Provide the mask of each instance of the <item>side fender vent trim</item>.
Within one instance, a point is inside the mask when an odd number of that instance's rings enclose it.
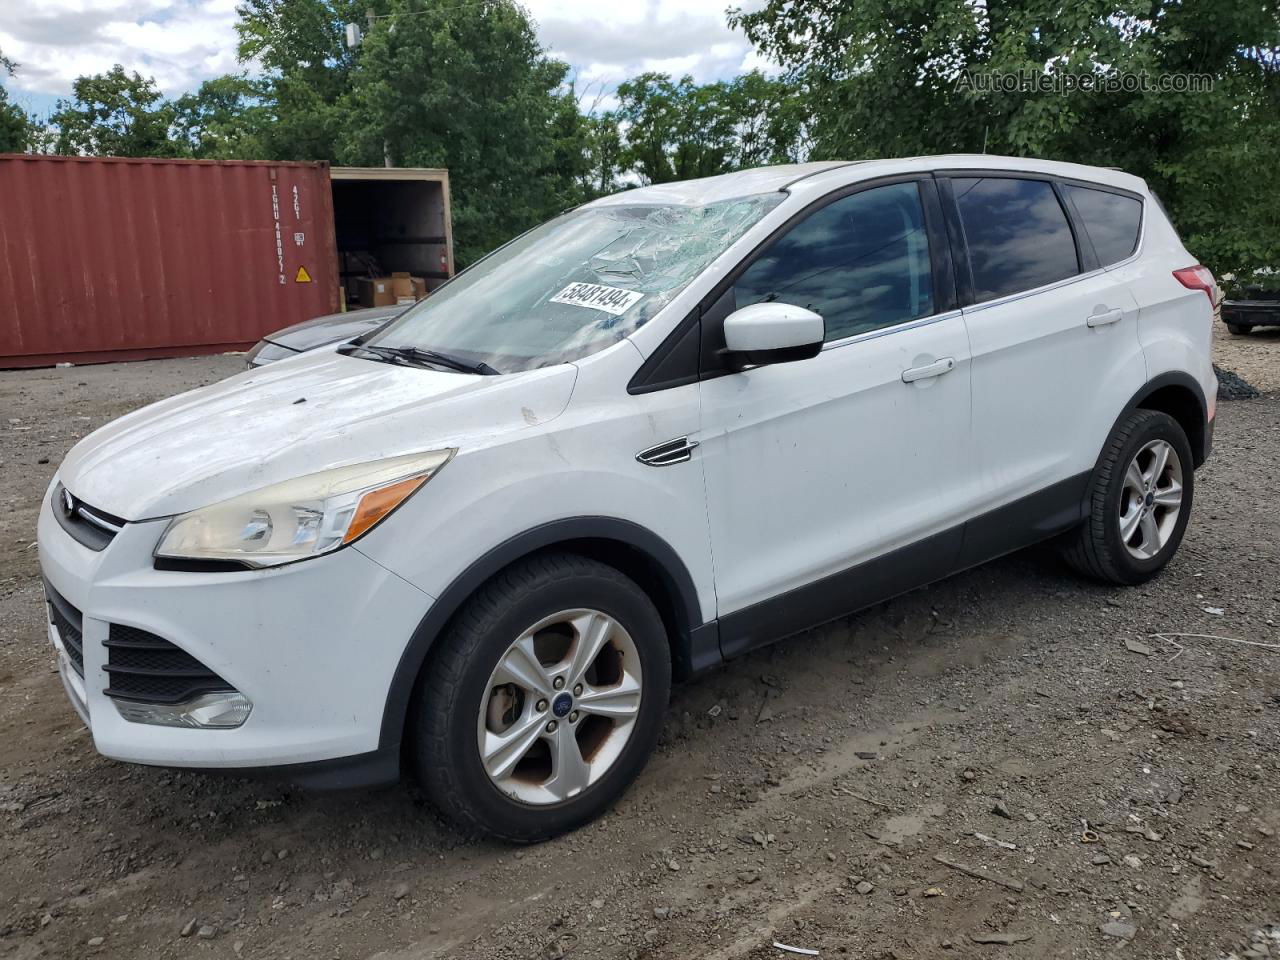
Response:
[[[691,440],[687,437],[681,437],[646,448],[636,455],[636,461],[651,466],[659,467],[668,466],[689,461],[692,457],[692,453],[699,445],[698,441]]]

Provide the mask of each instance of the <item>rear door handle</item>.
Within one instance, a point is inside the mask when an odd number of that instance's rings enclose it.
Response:
[[[1120,321],[1123,316],[1123,311],[1118,307],[1089,315],[1086,322],[1088,327],[1097,327],[1106,325]]]
[[[941,376],[953,370],[955,366],[955,358],[945,357],[926,365],[906,369],[901,373],[901,378],[904,383],[909,383]]]

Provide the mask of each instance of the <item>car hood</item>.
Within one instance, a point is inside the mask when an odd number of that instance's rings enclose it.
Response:
[[[369,308],[318,317],[270,333],[264,339],[268,341],[300,352],[331,343],[349,340],[380,326],[406,309],[404,305]]]
[[[68,490],[91,506],[131,521],[168,516],[215,503],[274,483],[334,467],[446,447],[473,448],[511,431],[530,429],[559,415],[568,403],[578,371],[570,364],[502,376],[489,377],[394,365],[321,350],[290,359],[155,403],[109,423],[80,441],[65,458],[58,475]]]

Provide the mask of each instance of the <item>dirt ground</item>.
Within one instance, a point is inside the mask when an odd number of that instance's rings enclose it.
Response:
[[[1280,958],[1280,510],[1280,334],[1220,341],[1219,362],[1265,390],[1263,399],[1221,404],[1215,456],[1197,476],[1197,505],[1182,551],[1163,575],[1141,589],[1108,589],[1070,576],[1047,549],[1024,552],[781,644],[675,690],[661,749],[633,789],[607,817],[572,835],[525,850],[463,837],[439,820],[412,789],[318,796],[274,785],[118,764],[96,756],[51,667],[33,538],[37,504],[59,460],[80,435],[135,406],[236,370],[240,358],[226,357],[0,374],[0,957],[526,958],[782,958],[774,940],[841,958],[1012,957]],[[1155,633],[1230,636],[1266,646]]]

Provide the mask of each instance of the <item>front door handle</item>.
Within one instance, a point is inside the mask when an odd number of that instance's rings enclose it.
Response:
[[[925,365],[907,369],[902,372],[901,378],[904,383],[909,383],[941,376],[953,370],[955,366],[954,358],[946,357]]]
[[[1113,309],[1096,312],[1088,316],[1086,322],[1088,327],[1092,328],[1107,325],[1120,321],[1123,316],[1123,311],[1119,308],[1113,308]]]

